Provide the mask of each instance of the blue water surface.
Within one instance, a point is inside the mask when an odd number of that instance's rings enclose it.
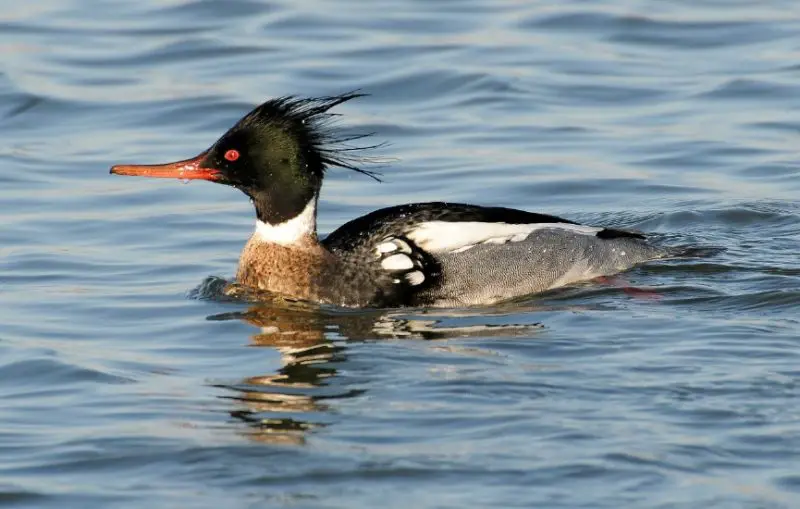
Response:
[[[795,0],[611,0],[536,2],[509,0],[298,0],[37,0],[3,5],[0,22],[0,505],[23,508],[281,507],[304,508],[794,508],[800,506],[800,225],[800,10]],[[635,269],[615,285],[585,284],[486,309],[325,310],[299,304],[249,304],[219,297],[220,278],[230,279],[254,221],[251,205],[237,190],[218,185],[109,176],[111,163],[171,161],[196,155],[255,104],[274,96],[334,94],[356,89],[372,94],[339,107],[341,132],[375,132],[375,156],[389,158],[382,185],[348,170],[330,170],[320,203],[321,233],[375,208],[414,201],[443,200],[518,207],[593,224],[640,228],[669,243],[723,248],[712,257],[655,263]],[[620,286],[633,285],[653,292],[632,294]]]

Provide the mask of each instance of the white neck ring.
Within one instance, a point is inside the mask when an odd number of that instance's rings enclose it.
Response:
[[[316,232],[316,199],[311,199],[300,214],[284,222],[277,224],[270,224],[257,219],[255,237],[263,242],[284,245],[290,245],[295,243],[306,237],[311,236]]]

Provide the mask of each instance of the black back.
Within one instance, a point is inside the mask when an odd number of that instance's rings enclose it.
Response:
[[[431,221],[504,223],[515,224],[556,223],[578,224],[571,221],[554,216],[501,207],[487,207],[465,204],[441,202],[426,202],[401,205],[380,209],[346,223],[326,237],[322,243],[331,251],[346,251],[367,242],[378,240],[407,229],[416,224]]]

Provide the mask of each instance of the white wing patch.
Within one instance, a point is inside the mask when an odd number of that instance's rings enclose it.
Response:
[[[385,242],[378,245],[376,249],[379,255],[392,252],[398,250],[399,246],[393,242]]]
[[[399,254],[395,254],[386,258],[381,261],[381,266],[385,269],[391,271],[400,271],[414,268],[414,264],[411,258],[405,254],[401,253]]]
[[[413,286],[415,286],[423,283],[425,279],[424,273],[418,270],[407,273],[404,277],[407,282]]]
[[[423,268],[422,262],[418,255],[414,254],[412,249],[408,242],[400,238],[393,237],[389,237],[380,242],[375,248],[376,257],[380,260],[381,268],[393,274],[393,283],[398,284],[404,281],[413,286],[422,285],[426,278]]]
[[[483,222],[464,222],[431,221],[421,223],[407,234],[408,238],[422,249],[431,253],[444,252],[456,253],[465,251],[479,244],[503,244],[509,242],[516,242],[524,240],[534,231],[544,229],[560,229],[593,236],[597,234],[602,228],[566,223],[540,223],[518,224]]]

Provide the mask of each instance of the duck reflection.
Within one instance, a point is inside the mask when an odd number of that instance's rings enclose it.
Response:
[[[252,346],[273,348],[281,354],[281,367],[275,372],[245,378],[238,384],[227,386],[233,393],[229,398],[242,403],[244,408],[231,412],[232,416],[248,424],[247,435],[254,440],[272,443],[303,444],[307,433],[311,430],[328,425],[331,414],[327,401],[357,396],[364,391],[346,389],[336,384],[337,367],[347,360],[347,342],[387,339],[409,339],[436,340],[463,337],[496,337],[529,336],[541,326],[537,324],[501,324],[475,323],[490,321],[490,317],[500,317],[503,322],[509,314],[523,311],[519,305],[477,312],[473,310],[452,311],[442,310],[355,310],[329,309],[304,303],[273,299],[253,305],[245,311],[209,316],[209,320],[241,320],[258,328],[259,332],[250,337]]]

